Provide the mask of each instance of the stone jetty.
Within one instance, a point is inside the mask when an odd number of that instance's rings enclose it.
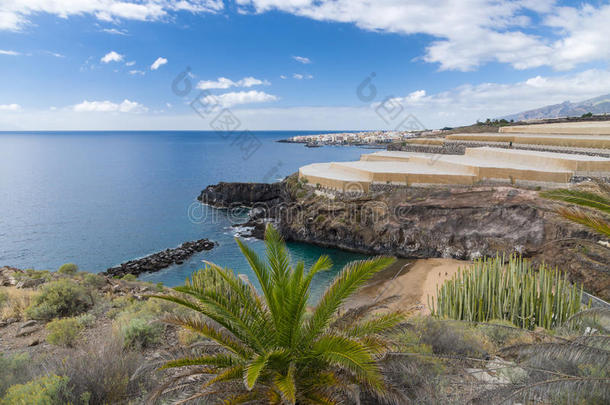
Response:
[[[194,254],[206,250],[211,250],[215,245],[215,243],[206,239],[186,242],[176,248],[164,250],[139,259],[129,261],[108,269],[102,274],[113,277],[121,277],[129,274],[138,275],[145,272],[154,272],[168,267],[174,264],[181,264],[187,259]]]

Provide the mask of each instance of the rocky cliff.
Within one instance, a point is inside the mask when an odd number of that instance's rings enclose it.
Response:
[[[552,266],[558,266],[568,272],[572,281],[582,282],[587,290],[606,299],[610,298],[610,250],[598,244],[600,238],[582,226],[566,221],[555,213],[555,204],[539,197],[536,191],[507,187],[476,187],[394,188],[382,189],[363,195],[324,195],[297,181],[293,177],[284,182],[267,185],[238,183],[232,192],[230,183],[222,183],[222,195],[217,194],[217,189],[208,187],[202,194],[203,199],[218,201],[216,206],[227,207],[233,203],[232,196],[236,196],[240,203],[246,201],[248,206],[254,206],[249,224],[258,230],[253,234],[260,237],[266,221],[272,220],[286,239],[370,254],[389,254],[407,258],[449,257],[463,259],[517,253]],[[257,201],[251,196],[264,195],[264,202]]]
[[[282,183],[231,183],[221,182],[217,184],[209,186],[199,194],[198,200],[204,203],[221,208],[228,208],[232,206],[251,206],[256,203],[272,205],[280,203],[282,199],[287,197],[284,192],[285,188]]]

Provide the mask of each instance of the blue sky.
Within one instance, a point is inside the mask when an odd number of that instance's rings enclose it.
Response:
[[[245,129],[394,129],[407,114],[413,114],[428,128],[462,124],[567,100],[577,101],[610,92],[610,24],[610,3],[602,1],[564,2],[549,0],[437,0],[425,2],[406,0],[180,0],[17,0],[0,3],[0,129],[210,129],[211,116],[201,117],[189,105],[205,89],[220,109],[228,108]],[[193,91],[181,97],[172,92],[171,83],[189,66]],[[357,88],[373,72],[374,98],[358,97]],[[392,120],[380,113],[380,108],[397,112]]]

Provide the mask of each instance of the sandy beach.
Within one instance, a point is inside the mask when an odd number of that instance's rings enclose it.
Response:
[[[399,299],[390,305],[388,309],[399,309],[425,314],[429,314],[428,301],[428,296],[435,299],[437,286],[453,276],[459,269],[468,266],[471,262],[453,259],[434,258],[414,260],[399,259],[389,268],[378,274],[357,294],[349,302],[345,308],[349,308],[371,302],[372,300],[381,299],[395,295],[400,295]]]

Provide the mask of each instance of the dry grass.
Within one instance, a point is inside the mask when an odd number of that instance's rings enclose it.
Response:
[[[6,295],[6,299],[0,307],[0,319],[3,320],[11,318],[16,318],[22,320],[26,318],[25,313],[26,308],[30,305],[33,299],[37,294],[36,291],[29,289],[18,289],[14,287],[0,287],[0,294]]]

